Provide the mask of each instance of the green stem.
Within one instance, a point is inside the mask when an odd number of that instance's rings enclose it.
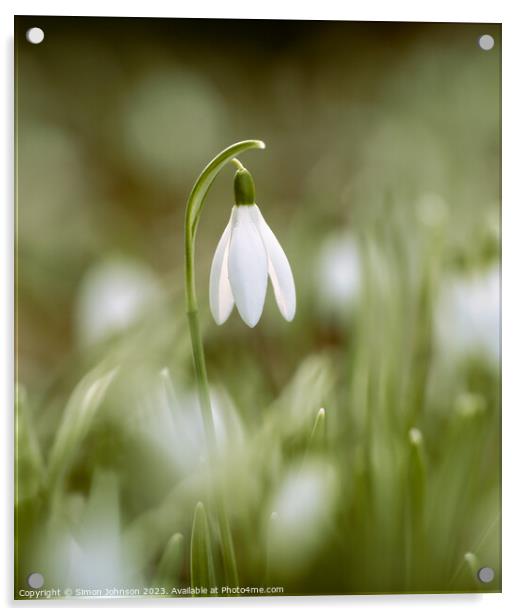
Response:
[[[266,144],[257,140],[248,140],[231,145],[215,157],[205,168],[196,181],[189,196],[185,213],[185,286],[186,308],[188,317],[199,400],[211,463],[217,455],[217,447],[215,430],[212,414],[208,380],[198,314],[198,306],[196,293],[194,260],[195,254],[195,240],[197,228],[205,199],[214,180],[224,166],[233,161],[238,166],[235,156],[248,149],[264,149]],[[231,586],[238,586],[238,577],[234,547],[222,490],[218,489],[216,496],[217,515],[220,532],[227,583]]]
[[[239,171],[240,170],[244,171],[246,170],[242,163],[237,158],[233,158],[231,161],[231,163],[235,165]]]

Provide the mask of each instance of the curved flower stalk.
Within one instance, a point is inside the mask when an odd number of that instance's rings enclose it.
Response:
[[[186,206],[185,217],[185,281],[186,309],[188,317],[198,389],[204,424],[210,452],[216,451],[216,439],[214,429],[207,376],[200,330],[194,272],[194,250],[196,233],[204,201],[209,189],[220,170],[240,153],[249,149],[265,149],[265,144],[260,140],[250,140],[233,144],[220,153],[207,165],[198,178],[192,189]]]
[[[292,320],[295,310],[295,290],[290,267],[281,247],[265,222],[254,202],[254,183],[249,173],[235,157],[247,149],[265,149],[263,141],[249,140],[231,145],[215,157],[203,170],[192,189],[187,203],[185,215],[185,278],[186,308],[188,317],[199,398],[211,461],[217,455],[217,441],[213,418],[199,321],[194,272],[195,237],[204,202],[209,189],[220,170],[229,162],[233,162],[237,168],[234,185],[236,202],[228,229],[220,241],[211,270],[211,310],[218,323],[224,322],[230,314],[235,302],[243,319],[252,327],[258,322],[264,305],[268,276],[271,280],[279,308],[286,319]],[[221,491],[212,489],[211,494],[214,498],[220,534],[226,578],[228,586],[238,586],[238,577],[234,548],[225,505]]]

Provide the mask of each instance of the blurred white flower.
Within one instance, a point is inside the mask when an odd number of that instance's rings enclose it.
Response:
[[[268,523],[268,534],[269,564],[272,569],[285,570],[290,575],[297,574],[314,554],[321,544],[329,527],[336,500],[336,480],[334,467],[321,460],[310,460],[299,467],[295,467],[288,471],[272,498],[267,515]]]
[[[90,269],[82,280],[76,303],[76,325],[78,338],[81,344],[91,344],[99,342],[133,325],[160,296],[161,290],[160,284],[153,271],[141,262],[129,259],[111,258],[97,264]]]
[[[257,324],[262,314],[269,276],[272,283],[278,308],[285,319],[290,322],[295,316],[296,304],[295,286],[291,269],[287,257],[274,234],[265,221],[257,205],[234,205],[229,222],[219,241],[212,263],[210,278],[210,309],[218,326],[227,320],[235,303],[244,322],[252,328]]]
[[[163,370],[156,387],[146,396],[139,401],[134,428],[141,437],[147,439],[154,448],[160,450],[171,463],[173,468],[182,475],[190,474],[208,458],[207,442],[196,390],[192,390],[179,392],[174,386],[167,370]],[[244,434],[242,425],[234,405],[224,391],[211,389],[211,405],[219,454],[227,454],[243,444]]]
[[[112,585],[121,585],[125,579],[124,571],[125,565],[122,552],[119,505],[118,500],[118,485],[116,476],[110,473],[100,473],[95,476],[91,492],[81,524],[71,545],[71,565],[70,572],[72,585],[83,587],[96,587],[105,588]]]
[[[66,510],[61,511],[61,516],[51,519],[46,536],[42,557],[46,559],[46,569],[55,584],[67,587],[89,589],[102,589],[130,585],[133,566],[126,554],[122,540],[122,531],[120,521],[119,490],[118,481],[114,473],[98,471],[94,476],[88,500],[75,502],[76,513],[72,518]]]
[[[498,362],[500,354],[500,269],[498,264],[484,271],[458,277],[449,278],[443,285],[435,309],[435,335],[439,351],[446,356],[463,357],[474,355],[480,355],[492,361]]]
[[[331,236],[325,241],[319,253],[316,271],[316,279],[322,306],[326,309],[343,314],[354,307],[360,294],[361,280],[361,260],[356,240],[351,233],[345,232]]]

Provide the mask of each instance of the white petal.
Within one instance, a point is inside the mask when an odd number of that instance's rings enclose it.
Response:
[[[210,308],[214,319],[218,325],[223,324],[229,316],[233,308],[234,302],[231,288],[229,283],[227,270],[229,246],[231,231],[231,219],[225,229],[220,239],[214,255],[211,267],[209,289]]]
[[[267,254],[259,231],[249,211],[254,206],[237,206],[233,208],[231,237],[229,250],[228,267],[229,279],[235,303],[242,318],[250,327],[254,327],[261,317],[267,289],[268,271]]]
[[[254,215],[267,252],[268,260],[268,271],[272,284],[277,304],[282,315],[288,321],[292,321],[295,315],[296,307],[296,297],[295,286],[291,269],[287,258],[280,244],[272,231],[265,221],[258,207],[254,206]]]

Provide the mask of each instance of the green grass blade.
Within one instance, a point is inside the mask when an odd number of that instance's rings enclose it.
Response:
[[[306,455],[315,454],[313,453],[320,454],[325,451],[326,437],[326,422],[325,409],[321,408],[318,412],[315,419],[312,430],[307,447]]]
[[[181,533],[176,533],[169,539],[158,565],[155,586],[162,587],[176,586],[179,582],[184,555],[184,539]]]
[[[426,489],[426,463],[423,436],[419,429],[415,428],[411,428],[409,432],[409,455],[408,470],[409,492],[409,502],[413,519],[419,522],[419,519],[422,515]]]
[[[192,531],[191,542],[191,557],[190,561],[191,577],[191,587],[200,587],[209,589],[216,585],[216,581],[210,534],[205,508],[202,502],[198,502],[195,509]]]
[[[86,375],[75,388],[65,408],[64,415],[51,450],[49,459],[48,476],[49,486],[53,489],[57,487],[73,462],[78,449],[89,430],[96,414],[101,405],[109,387],[117,373],[118,369],[114,368],[103,373],[97,368]]]

